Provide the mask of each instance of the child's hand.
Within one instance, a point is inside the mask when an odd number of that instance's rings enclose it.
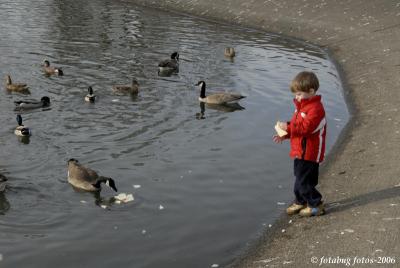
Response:
[[[278,122],[280,128],[283,130],[287,131],[287,127],[288,127],[286,122]]]
[[[282,137],[278,136],[280,135],[275,135],[273,136],[273,140],[276,144],[277,143],[281,144],[282,142],[283,141],[286,139]]]

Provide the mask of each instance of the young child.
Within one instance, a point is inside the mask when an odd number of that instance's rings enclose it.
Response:
[[[280,143],[286,139],[290,139],[291,150],[290,155],[294,160],[294,168],[295,182],[294,186],[295,202],[287,208],[287,214],[292,215],[298,213],[302,216],[316,216],[324,214],[324,207],[321,201],[322,197],[315,187],[318,183],[319,163],[323,161],[324,157],[325,147],[326,127],[325,112],[320,95],[316,95],[319,85],[318,79],[314,73],[305,71],[298,73],[291,83],[290,88],[295,97],[294,101],[296,109],[290,122],[278,122],[277,125],[283,130],[288,133],[284,136],[274,135],[273,139],[276,143]]]

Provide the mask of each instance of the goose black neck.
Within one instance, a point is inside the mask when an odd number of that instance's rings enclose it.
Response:
[[[206,86],[204,82],[203,82],[201,87],[200,96],[201,98],[205,98],[206,97],[205,92]]]

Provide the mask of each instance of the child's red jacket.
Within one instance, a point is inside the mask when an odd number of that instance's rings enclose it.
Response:
[[[319,94],[310,98],[301,100],[300,102],[294,99],[296,109],[290,122],[288,122],[287,136],[290,140],[291,147],[290,154],[291,157],[320,163],[324,160],[325,149],[326,127],[325,111]]]

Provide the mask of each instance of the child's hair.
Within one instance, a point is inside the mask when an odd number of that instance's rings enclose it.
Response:
[[[315,93],[318,89],[319,87],[319,81],[317,77],[313,72],[312,72],[305,71],[298,73],[291,83],[290,88],[293,93],[299,92],[303,92],[310,93],[310,89],[314,89]]]

